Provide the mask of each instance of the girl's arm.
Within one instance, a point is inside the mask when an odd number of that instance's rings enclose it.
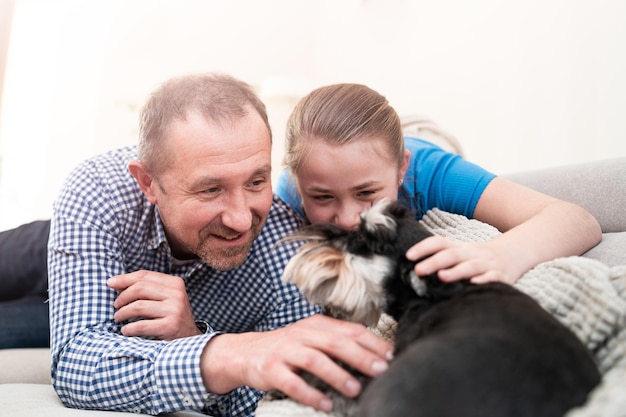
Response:
[[[476,283],[492,281],[516,282],[523,274],[541,262],[564,256],[580,255],[600,242],[602,237],[600,226],[594,217],[580,206],[551,197],[505,179],[499,177],[492,180],[482,193],[474,212],[474,218],[497,227],[503,234],[491,241],[475,243],[460,242],[440,237],[433,237],[420,242],[407,252],[407,258],[415,260],[432,254],[432,256],[416,265],[415,270],[418,275],[423,275],[438,271],[442,280],[451,281],[470,277]]]

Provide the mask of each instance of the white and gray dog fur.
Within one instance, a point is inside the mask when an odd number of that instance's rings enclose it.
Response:
[[[307,226],[287,239],[305,241],[286,268],[283,280],[295,283],[310,302],[324,307],[325,313],[338,318],[373,326],[384,311],[397,321],[394,359],[385,373],[371,381],[366,381],[366,387],[353,409],[342,404],[344,414],[357,416],[394,417],[420,416],[429,417],[561,417],[570,409],[585,402],[589,392],[599,383],[601,377],[591,354],[575,335],[527,295],[504,283],[472,284],[467,280],[444,284],[436,275],[418,277],[413,269],[415,263],[406,259],[405,252],[417,242],[431,235],[406,209],[395,202],[383,200],[361,215],[359,229],[347,231],[330,224]]]

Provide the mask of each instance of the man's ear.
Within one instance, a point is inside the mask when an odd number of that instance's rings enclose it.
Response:
[[[157,200],[156,195],[154,192],[154,187],[158,186],[152,177],[146,169],[144,164],[137,160],[131,160],[129,163],[128,168],[131,174],[137,182],[140,188],[146,197],[151,203],[156,204]]]

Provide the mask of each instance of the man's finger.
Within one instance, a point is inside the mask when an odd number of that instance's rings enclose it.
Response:
[[[282,372],[278,371],[276,375],[276,379],[278,388],[282,393],[296,401],[324,412],[328,412],[332,411],[332,402],[329,397],[328,397],[318,390],[307,384],[304,380],[286,367]]]
[[[165,288],[161,285],[156,285],[152,283],[143,282],[139,282],[120,292],[114,303],[114,307],[119,309],[136,301],[141,300],[163,301],[168,298],[169,292],[169,288]]]
[[[115,312],[114,316],[115,322],[121,322],[131,320],[140,317],[142,318],[153,319],[164,317],[165,313],[160,310],[160,303],[158,302],[147,300],[139,300],[124,306]]]
[[[130,273],[118,275],[110,278],[107,282],[107,285],[111,288],[121,291],[139,282],[149,282],[156,283],[176,288],[184,287],[184,282],[181,277],[143,270]]]
[[[320,333],[306,333],[302,336],[308,339],[308,344],[312,346],[318,346],[323,350],[329,353],[344,352],[339,359],[352,365],[354,361],[361,360],[361,363],[354,367],[360,370],[364,367],[375,369],[363,373],[370,374],[373,372],[377,374],[377,367],[387,365],[375,363],[382,359],[385,362],[391,360],[393,356],[393,346],[388,342],[376,335],[361,324],[339,320],[322,315],[316,315],[305,319],[310,324],[315,328],[320,330]],[[348,343],[344,343],[338,340],[336,336],[336,332],[348,338]],[[328,332],[329,328],[333,328],[335,336]],[[363,356],[363,347],[367,352]]]
[[[301,369],[316,376],[327,383],[339,392],[348,397],[354,397],[360,393],[362,387],[359,381],[345,369],[325,354],[316,349],[310,349],[307,348],[299,350],[298,354],[286,358],[288,365],[297,369]]]

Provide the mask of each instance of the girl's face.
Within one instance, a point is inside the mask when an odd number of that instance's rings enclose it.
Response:
[[[409,152],[405,151],[403,166],[399,168],[396,161],[391,160],[384,139],[375,138],[359,138],[348,144],[341,145],[331,144],[319,139],[312,139],[300,163],[296,176],[298,188],[303,200],[303,208],[308,219],[312,224],[323,223],[332,223],[345,228],[352,229],[358,225],[360,213],[381,198],[385,197],[396,201],[399,185],[408,165]]]

